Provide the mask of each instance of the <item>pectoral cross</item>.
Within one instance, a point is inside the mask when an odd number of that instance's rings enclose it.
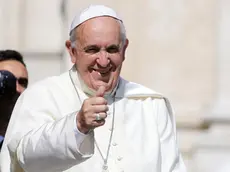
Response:
[[[107,163],[106,165],[105,163],[102,167],[102,172],[109,172],[108,167]]]

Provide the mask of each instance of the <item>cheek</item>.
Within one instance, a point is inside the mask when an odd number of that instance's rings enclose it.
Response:
[[[111,60],[112,64],[117,68],[119,68],[122,64],[124,60],[125,59],[121,56],[115,56],[117,57],[112,57]]]
[[[21,85],[17,83],[16,88],[18,93],[22,93],[25,89],[25,88],[21,86]]]
[[[80,57],[78,60],[77,58],[75,64],[77,65],[79,70],[85,71],[89,71],[88,70],[89,67],[94,65],[96,62],[96,58],[91,57],[87,56],[84,56]]]

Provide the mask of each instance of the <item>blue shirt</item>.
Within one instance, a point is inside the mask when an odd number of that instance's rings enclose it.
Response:
[[[0,135],[0,144],[4,139],[4,137]]]

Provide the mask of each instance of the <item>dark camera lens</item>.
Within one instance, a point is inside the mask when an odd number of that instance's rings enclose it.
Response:
[[[16,89],[16,85],[17,79],[11,72],[7,71],[0,70],[0,119],[1,125],[8,124],[12,112],[15,104],[19,96],[19,94]]]
[[[3,97],[8,97],[10,98],[16,94],[16,80],[17,80],[15,76],[11,73],[9,71],[1,70],[0,71],[0,95],[1,97],[5,96]]]

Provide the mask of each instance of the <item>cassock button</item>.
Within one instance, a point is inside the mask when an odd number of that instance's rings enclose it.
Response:
[[[112,143],[113,146],[117,146],[117,143],[115,142]]]
[[[119,161],[120,161],[124,158],[120,156],[116,159]]]

